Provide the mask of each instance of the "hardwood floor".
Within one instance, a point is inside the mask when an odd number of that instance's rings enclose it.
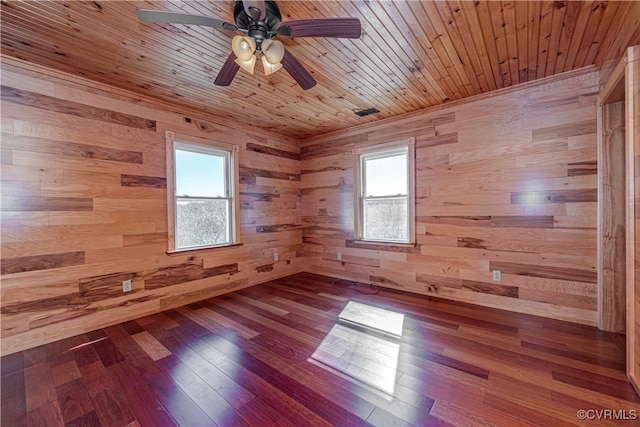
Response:
[[[640,416],[640,399],[625,377],[624,337],[579,325],[385,290],[376,295],[364,295],[345,282],[334,283],[332,278],[304,273],[42,346],[1,358],[1,426],[169,426],[222,426],[423,425],[506,426],[529,425],[636,425]],[[405,315],[401,338],[337,320],[348,299]]]

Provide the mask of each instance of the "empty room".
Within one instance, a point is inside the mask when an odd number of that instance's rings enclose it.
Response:
[[[4,1],[0,2],[0,161],[0,424],[4,426],[521,426],[633,426],[640,421],[640,1],[420,1],[370,0],[310,1]]]

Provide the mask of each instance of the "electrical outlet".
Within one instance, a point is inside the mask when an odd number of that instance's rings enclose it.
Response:
[[[499,270],[494,270],[493,273],[493,281],[500,282],[501,280],[501,271]]]
[[[131,280],[124,280],[126,281],[122,281],[122,286],[123,292],[130,292],[132,289],[132,284]]]
[[[274,261],[278,261],[279,257],[279,256],[278,252],[274,252]]]
[[[340,261],[342,260],[342,256],[341,252],[337,252],[337,260]]]

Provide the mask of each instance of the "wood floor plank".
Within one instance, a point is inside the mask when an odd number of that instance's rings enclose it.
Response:
[[[56,386],[49,364],[42,363],[25,369],[24,374],[26,402],[27,410],[31,411],[46,405],[51,402],[57,401]]]
[[[10,426],[24,426],[27,422],[27,410],[23,370],[19,370],[2,376],[1,382],[0,405],[1,412],[0,417],[0,424]]]
[[[126,362],[107,367],[110,376],[116,380],[122,391],[128,403],[130,409],[138,422],[143,426],[177,426],[177,423],[170,414],[153,391],[153,388],[144,383],[135,370]]]
[[[232,379],[217,367],[216,359],[211,360],[203,357],[198,353],[199,344],[197,342],[198,337],[185,334],[181,334],[179,338],[171,343],[165,340],[162,342],[179,358],[182,363],[188,367],[232,406],[237,409],[241,408],[244,404],[254,399],[254,395]],[[195,349],[191,347],[195,345]]]
[[[87,334],[88,339],[93,343],[93,347],[106,368],[125,360],[123,356],[110,338],[102,331],[99,330],[88,333]]]
[[[572,374],[566,373],[566,367],[564,372],[551,371],[554,380],[562,382],[611,396],[631,402],[640,403],[640,399],[632,385],[625,381],[616,380],[600,375],[574,370]]]
[[[348,406],[355,412],[370,414],[373,407],[362,407],[365,403],[353,397],[348,401],[342,401],[338,404],[317,391],[318,384],[312,381],[313,377],[304,370],[296,369],[287,363],[278,363],[278,358],[273,358],[264,349],[260,350],[256,348],[251,349],[249,345],[243,349],[239,348],[232,342],[225,340],[216,340],[215,345],[218,350],[229,356],[240,356],[243,365],[269,383],[274,384],[286,394],[295,399],[330,422],[335,425],[367,425],[364,420],[344,407]],[[280,365],[281,370],[277,369],[264,360],[268,360],[273,364]]]
[[[149,356],[152,360],[157,361],[163,358],[171,355],[171,352],[163,345],[150,334],[146,331],[145,331],[132,335],[132,337],[136,342]]]
[[[278,409],[287,419],[298,425],[330,426],[331,424],[301,403],[281,390],[277,385],[260,376],[244,365],[240,358],[241,354],[224,353],[216,348],[220,345],[226,345],[224,340],[218,336],[208,335],[197,340],[198,353],[208,360],[215,360],[218,367],[240,385],[271,406]]]
[[[79,367],[81,373],[88,392],[92,400],[97,415],[103,425],[113,426],[111,425],[124,426],[136,420],[126,399],[123,391],[114,379],[108,374],[110,373],[99,359],[93,363],[84,365]]]
[[[65,423],[65,426],[74,427],[101,427],[104,425],[100,421],[99,417],[95,411],[91,411],[71,421]]]
[[[134,416],[130,409],[127,401],[120,390],[114,387],[97,393],[91,396],[94,406],[96,414],[102,425],[107,426],[123,426],[135,421]]]
[[[25,367],[25,360],[23,352],[19,352],[3,357],[2,360],[2,364],[0,365],[1,373],[2,377],[22,371]]]
[[[362,293],[353,284],[312,273],[302,273],[69,338],[1,358],[0,423],[9,426],[75,425],[140,427],[209,425],[230,426],[343,426],[376,425],[386,426],[477,425],[620,425],[616,420],[579,420],[576,411],[586,409],[640,413],[640,398],[627,380],[625,371],[624,336],[600,331],[592,327],[385,289],[374,295]],[[402,337],[391,338],[366,327],[347,324],[337,318],[349,300],[404,314]],[[376,388],[376,379],[384,379],[388,387]]]
[[[541,426],[545,425],[564,426],[574,426],[575,424],[560,420],[547,413],[526,407],[525,405],[521,405],[506,398],[487,393],[485,397],[484,404],[485,405],[507,413],[514,414],[517,418],[529,420],[535,425]]]
[[[284,316],[290,313],[286,310],[280,309],[262,301],[251,298],[238,294],[230,294],[229,297],[247,304],[263,309],[263,310],[271,312],[276,315],[280,316]]]
[[[170,355],[160,360],[158,364],[169,377],[192,399],[194,403],[198,405],[215,424],[219,426],[236,425],[245,425],[242,418],[232,405],[221,396],[197,374],[184,364],[174,355]]]
[[[54,380],[56,386],[62,385],[74,380],[80,379],[82,376],[75,360],[68,361],[70,362],[62,364],[53,367],[52,372]]]
[[[89,413],[95,413],[93,403],[86,389],[84,382],[80,379],[76,379],[56,386],[56,390],[60,406],[65,424],[71,423],[86,416],[90,417]]]
[[[45,346],[39,346],[24,351],[22,352],[24,360],[24,368],[32,367],[39,364],[48,362],[48,356],[47,351]],[[15,353],[15,355],[19,355],[22,353]]]
[[[427,425],[431,418],[428,414],[434,402],[434,400],[403,386],[396,382],[395,389],[393,398],[366,385],[352,380],[353,379],[338,372],[334,372],[336,376],[333,380],[336,384],[370,402],[376,406],[376,408],[380,408],[413,425]],[[307,369],[319,376],[326,374],[327,368],[320,363],[310,360],[301,365]],[[371,421],[370,416],[367,420]],[[329,368],[328,371],[334,371]]]
[[[292,427],[296,427],[298,426],[285,417],[274,407],[270,405],[265,401],[259,398],[257,398],[244,404],[240,410],[240,413],[249,425],[275,426]]]
[[[252,338],[258,334],[257,332],[251,329],[246,327],[240,323],[233,320],[227,317],[220,315],[215,311],[210,309],[207,307],[203,307],[197,311],[199,315],[210,321],[217,322],[222,326],[230,330],[235,332],[248,339]]]
[[[238,304],[229,303],[222,301],[217,301],[211,308],[231,319],[237,319],[237,323],[242,324],[243,321],[248,324],[252,324],[251,330],[255,330],[260,325],[278,333],[289,337],[313,348],[319,344],[318,340],[303,333],[296,329],[286,325],[282,322],[272,320],[267,317],[263,316],[253,309],[244,307]],[[241,316],[244,320],[235,316],[235,315]]]
[[[44,405],[28,411],[26,425],[29,427],[35,427],[52,425],[53,426],[60,426],[64,425],[64,421],[62,417],[62,412],[57,401],[49,401]]]
[[[94,345],[83,345],[75,348],[71,351],[74,357],[75,364],[78,368],[98,362],[102,363]],[[101,339],[107,339],[105,337]],[[87,337],[87,343],[89,340]]]
[[[198,405],[174,382],[164,373],[159,365],[155,364],[151,358],[141,349],[134,344],[135,340],[122,329],[115,327],[109,327],[107,333],[113,341],[121,346],[126,346],[131,351],[125,361],[130,363],[142,380],[154,393],[162,404],[176,421],[179,425],[210,425],[214,423]]]

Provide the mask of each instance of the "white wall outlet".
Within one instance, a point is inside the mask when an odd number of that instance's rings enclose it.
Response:
[[[126,280],[122,281],[122,286],[123,292],[130,292],[132,289],[132,284],[131,280]]]
[[[493,281],[500,282],[501,280],[501,271],[499,270],[493,270]]]
[[[274,261],[278,261],[279,257],[279,256],[278,252],[274,252]]]
[[[340,261],[342,260],[342,256],[341,252],[337,252],[337,260]]]

